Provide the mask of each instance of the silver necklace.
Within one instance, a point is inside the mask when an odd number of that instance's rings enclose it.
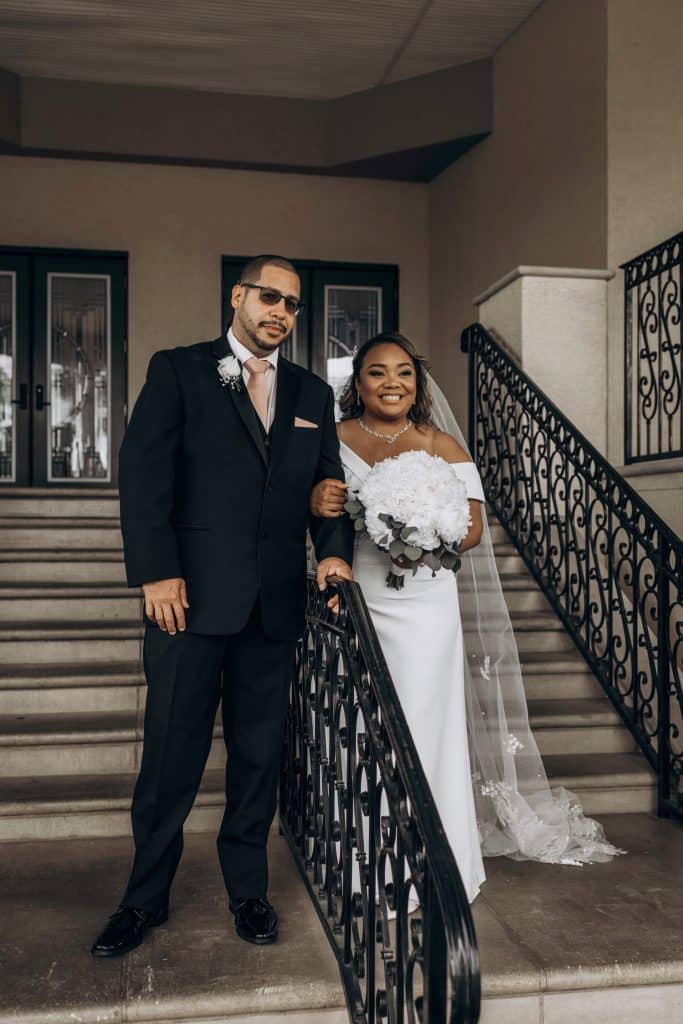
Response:
[[[406,425],[396,432],[392,434],[384,434],[371,429],[364,423],[362,418],[358,418],[359,425],[364,431],[373,436],[384,441],[387,444],[392,444],[403,434],[409,430],[412,424],[409,420]]]

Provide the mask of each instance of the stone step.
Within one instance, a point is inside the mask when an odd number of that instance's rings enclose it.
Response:
[[[83,773],[48,776],[20,776],[0,779],[0,842],[57,839],[100,836],[130,836],[130,805],[137,775],[133,772],[90,774]],[[189,832],[216,831],[225,805],[224,771],[220,768],[206,769],[194,807],[184,828]]]
[[[120,515],[118,492],[110,490],[88,494],[73,490],[69,491],[62,490],[38,495],[25,491],[14,491],[7,493],[0,492],[0,518],[32,518],[39,517],[43,519],[84,517],[89,518],[116,518]]]
[[[591,700],[528,700],[529,720],[541,755],[563,754],[570,755],[624,753],[635,751],[635,741],[608,700],[603,698]],[[514,722],[509,726],[514,734]]]
[[[89,666],[94,669],[106,663],[136,663],[141,659],[143,630],[142,626],[121,625],[116,623],[81,624],[76,628],[71,624],[52,624],[48,627],[37,628],[5,623],[0,634],[0,666],[58,666],[63,675],[67,675],[72,666]]]
[[[0,715],[35,714],[75,714],[82,712],[126,711],[137,710],[145,698],[145,680],[140,666],[136,664],[126,665],[104,664],[94,671],[88,666],[72,666],[66,673],[62,673],[59,666],[4,666],[0,684]]]
[[[522,664],[522,670],[525,693],[528,701],[536,700],[561,702],[571,700],[581,700],[585,699],[606,700],[604,690],[587,665],[577,653],[578,664],[571,663],[571,655],[565,656],[560,652],[555,661],[551,652],[547,652],[544,659],[531,664]]]
[[[20,851],[11,844],[0,850],[0,876],[13,881],[3,900],[13,937],[3,945],[3,976],[0,1024],[112,1024],[125,1021],[140,1024],[304,1024],[348,1024],[349,1019],[339,975],[338,964],[285,840],[274,828],[269,841],[269,895],[279,914],[279,941],[263,950],[237,937],[217,859],[214,835],[190,835],[172,891],[169,922],[154,930],[132,955],[102,962],[89,956],[88,948],[116,906],[131,865],[132,844],[128,838],[108,838],[95,842],[28,843]]]
[[[562,753],[545,755],[543,761],[552,787],[562,786],[576,793],[585,812],[590,815],[617,813],[651,813],[656,811],[657,796],[655,775],[650,769],[643,755],[639,753],[607,753],[573,754]]]
[[[75,552],[73,550],[57,553],[29,552],[0,552],[0,586],[6,587],[78,586],[93,587],[126,586],[125,568],[121,551],[111,550],[98,550]]]
[[[5,624],[35,624],[40,627],[50,626],[54,623],[80,623],[95,624],[103,622],[110,623],[136,625],[142,622],[142,598],[139,591],[118,587],[105,588],[99,587],[46,588],[34,588],[0,587],[0,629],[4,628]]]
[[[29,518],[0,517],[0,558],[5,550],[16,551],[86,550],[90,552],[94,548],[109,550],[122,550],[122,539],[118,518],[93,518],[79,517],[45,519],[41,517]]]
[[[512,610],[510,616],[520,656],[533,652],[538,653],[557,652],[575,652],[576,648],[572,639],[552,612],[520,612]],[[463,619],[463,629],[467,633],[475,629],[475,622],[464,614]]]
[[[60,776],[64,775],[128,773],[136,771],[139,767],[142,744],[142,707],[136,710],[50,714],[25,714],[0,716],[0,778],[24,776]],[[217,721],[208,762],[210,768],[219,768],[225,763],[225,748],[221,738],[221,727]]]
[[[521,575],[513,577],[514,583],[509,580],[501,581],[503,592],[508,609],[511,613],[516,612],[535,612],[540,611],[551,612],[551,607],[549,601],[535,582],[530,577]]]

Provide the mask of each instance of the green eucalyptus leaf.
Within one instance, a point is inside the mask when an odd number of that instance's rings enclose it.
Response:
[[[392,558],[397,558],[404,553],[404,545],[402,541],[398,540],[394,540],[390,545],[389,551]]]
[[[400,534],[401,539],[405,542],[409,542],[411,533],[415,532],[417,528],[415,527],[406,526],[401,529]]]
[[[361,503],[354,500],[350,500],[345,503],[344,508],[351,516],[355,515],[363,511],[363,507]]]
[[[421,547],[413,545],[407,544],[405,548],[404,552],[407,558],[408,558],[412,561],[417,561],[422,557],[423,551]]]
[[[446,570],[450,570],[454,569],[455,565],[459,560],[456,554],[447,552],[443,555],[441,559],[441,563]]]
[[[358,532],[362,531],[365,527],[365,518],[357,518],[354,522],[354,531]]]

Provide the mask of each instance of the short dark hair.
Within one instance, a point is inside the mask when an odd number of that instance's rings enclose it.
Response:
[[[262,270],[267,266],[276,266],[289,272],[299,277],[298,272],[290,260],[278,255],[272,254],[263,254],[255,257],[249,260],[243,267],[238,278],[238,282],[256,283],[261,274]]]
[[[396,344],[410,357],[416,372],[416,400],[407,417],[417,426],[433,426],[431,411],[431,397],[427,381],[428,365],[425,357],[419,354],[411,341],[399,332],[385,332],[374,336],[364,343],[354,355],[352,376],[342,390],[339,400],[342,420],[361,417],[364,407],[356,389],[355,384],[359,377],[363,363],[368,353],[375,347],[382,344]]]

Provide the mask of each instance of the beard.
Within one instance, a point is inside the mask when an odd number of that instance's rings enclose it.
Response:
[[[277,321],[264,317],[261,321],[256,321],[242,310],[238,309],[234,313],[233,323],[237,322],[240,329],[254,347],[265,354],[269,354],[278,349],[291,334],[291,329],[287,330],[285,326]],[[281,330],[281,334],[269,336],[266,332],[266,325],[278,326]]]

